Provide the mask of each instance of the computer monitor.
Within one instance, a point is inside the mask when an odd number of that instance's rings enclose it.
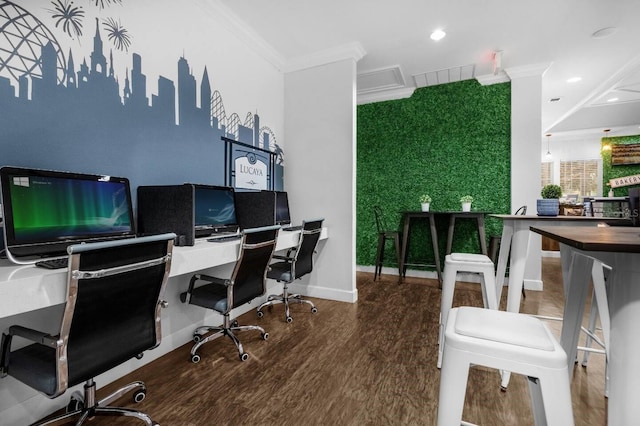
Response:
[[[281,191],[275,191],[275,224],[283,226],[285,225],[289,225],[291,222],[287,192]]]
[[[66,247],[75,243],[135,237],[134,217],[129,182],[126,178],[107,176],[12,167],[1,167],[0,178],[4,224],[5,247],[8,258],[16,263],[32,263],[42,257],[52,257],[66,255]]]
[[[194,218],[195,234],[196,238],[210,235],[214,233],[236,232],[238,228],[238,222],[236,213],[235,196],[235,192],[233,187],[194,184]]]

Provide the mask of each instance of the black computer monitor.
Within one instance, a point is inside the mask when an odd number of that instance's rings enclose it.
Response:
[[[281,191],[275,191],[275,224],[283,226],[285,225],[289,225],[291,222],[289,207],[287,192]]]
[[[127,178],[13,167],[1,167],[0,178],[4,223],[5,249],[9,258],[16,263],[31,263],[37,260],[29,257],[39,258],[66,255],[67,246],[81,242],[98,241],[123,238],[135,237],[134,217],[129,182]]]
[[[210,235],[217,232],[236,232],[238,228],[238,222],[236,213],[235,196],[235,192],[233,187],[194,184],[194,221],[196,237],[201,237]]]

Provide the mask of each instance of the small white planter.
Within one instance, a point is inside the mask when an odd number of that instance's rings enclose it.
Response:
[[[470,212],[471,207],[471,203],[469,202],[463,202],[462,205],[462,211],[465,212]]]
[[[421,208],[423,212],[429,212],[430,204],[431,203],[421,203]]]

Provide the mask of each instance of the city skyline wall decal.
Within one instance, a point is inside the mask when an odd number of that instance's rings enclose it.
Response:
[[[130,53],[131,62],[123,79],[115,71],[113,48],[128,52],[136,41],[116,19],[110,17],[92,22],[93,35],[89,38],[89,20],[74,20],[81,10],[71,2],[60,0],[50,2],[55,22],[51,29],[27,10],[10,1],[0,0],[0,133],[0,155],[2,165],[6,165],[105,174],[128,177],[132,186],[191,182],[221,185],[225,183],[223,137],[277,153],[276,168],[273,175],[275,189],[283,189],[283,153],[269,127],[261,127],[259,114],[248,113],[243,123],[237,113],[226,116],[220,92],[212,90],[206,64],[203,70],[199,85],[185,55],[176,59],[177,82],[158,74],[157,93],[149,96],[142,55]],[[65,55],[53,33],[62,31],[64,36],[82,37],[83,43],[90,39],[92,48],[88,57],[75,57],[72,49]],[[83,4],[122,5],[124,0],[92,1]],[[104,43],[113,43],[110,51]]]

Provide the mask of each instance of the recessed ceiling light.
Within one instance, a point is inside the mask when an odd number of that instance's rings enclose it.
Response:
[[[592,38],[599,39],[605,38],[610,36],[616,32],[618,28],[612,27],[605,27],[607,28],[603,28],[596,31],[592,34]]]
[[[567,80],[568,83],[575,83],[581,81],[581,77],[572,77]]]
[[[607,99],[607,102],[613,102],[618,101],[619,98],[615,97],[613,98],[611,98]]]
[[[443,30],[439,29],[437,29],[431,33],[430,38],[435,41],[439,41],[440,40],[446,36],[446,34]]]

